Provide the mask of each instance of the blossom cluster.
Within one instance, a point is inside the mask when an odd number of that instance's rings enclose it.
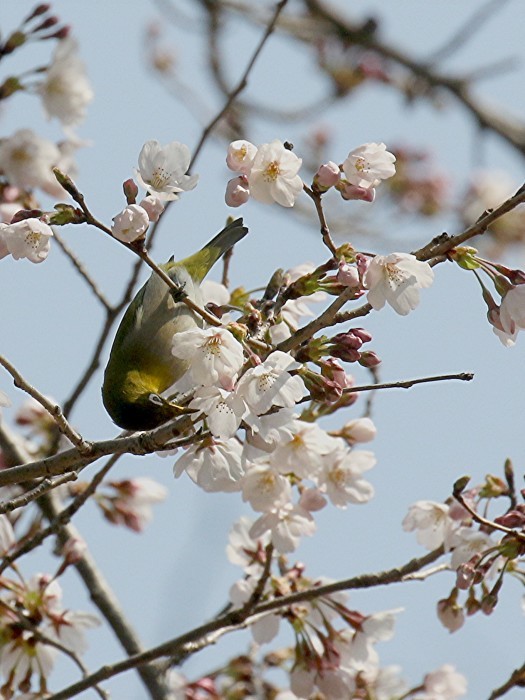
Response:
[[[228,182],[225,197],[228,206],[237,207],[245,203],[251,197],[263,203],[270,204],[275,202],[285,207],[293,207],[304,186],[298,173],[303,160],[293,153],[290,145],[277,140],[257,147],[249,141],[239,140],[231,143],[229,147],[226,162],[229,169],[240,174]],[[386,150],[385,143],[367,143],[351,151],[345,160],[340,166],[331,161],[320,166],[314,177],[312,188],[318,194],[322,194],[332,187],[336,188],[345,200],[358,199],[371,202],[375,199],[375,189],[382,180],[392,177],[395,173],[395,156]]]
[[[351,449],[342,437],[333,437],[316,424],[302,420],[293,410],[308,393],[300,372],[302,366],[289,355],[277,350],[242,372],[246,361],[242,345],[228,328],[196,329],[176,333],[173,340],[173,354],[189,363],[189,374],[195,388],[187,407],[195,411],[195,428],[206,427],[210,435],[188,447],[175,464],[175,475],[180,476],[184,470],[199,486],[208,491],[241,491],[243,498],[260,516],[253,526],[254,536],[270,532],[273,544],[279,552],[290,552],[298,546],[301,536],[314,534],[315,525],[312,513],[325,505],[327,497],[335,506],[344,507],[349,503],[364,503],[372,497],[373,489],[361,474],[374,466],[375,460],[371,452]],[[243,442],[236,437],[241,425],[247,435]],[[299,487],[298,499],[293,498],[294,487]]]
[[[32,77],[33,81],[24,82],[23,78],[11,78],[13,91],[32,90],[40,97],[45,114],[50,119],[57,119],[64,128],[65,139],[57,143],[42,137],[29,128],[21,128],[11,135],[0,139],[0,174],[5,182],[0,187],[0,258],[10,255],[16,260],[25,258],[35,263],[42,262],[48,256],[52,234],[48,216],[32,213],[38,207],[33,190],[40,190],[54,198],[64,197],[65,192],[52,171],[56,168],[72,177],[76,174],[75,151],[86,144],[72,130],[85,119],[87,107],[94,96],[84,65],[79,55],[77,42],[70,36],[68,27],[58,27],[58,18],[49,14],[49,5],[42,4],[24,21],[19,31],[11,34],[18,37],[16,46],[4,47],[2,52],[10,53],[29,40],[58,40],[49,65],[31,75],[30,71],[24,74],[25,79]],[[18,211],[24,215],[16,217]]]
[[[411,506],[403,522],[403,529],[416,532],[417,542],[432,551],[442,547],[450,556],[450,568],[456,572],[456,582],[449,595],[438,602],[437,613],[441,622],[450,632],[454,632],[463,626],[466,618],[480,611],[487,615],[491,614],[497,604],[506,571],[512,572],[515,562],[522,552],[522,534],[525,530],[525,505],[518,502],[490,521],[486,518],[487,504],[510,495],[509,486],[499,478],[489,475],[483,485],[464,491],[459,497],[459,502],[439,503],[428,501],[418,501]],[[464,603],[459,602],[461,591],[468,592]],[[507,475],[511,470],[511,464],[506,464]],[[525,499],[525,489],[521,497]],[[478,517],[480,510],[484,515]]]
[[[47,688],[47,679],[55,662],[58,647],[77,655],[83,654],[86,648],[85,630],[99,625],[99,618],[89,613],[70,610],[62,606],[62,590],[55,576],[39,573],[26,580],[19,576],[15,578],[1,577],[0,582],[0,674],[3,678],[2,693],[4,697],[11,697],[16,690],[29,692],[34,675],[39,679],[39,693],[44,694]],[[2,555],[8,554],[15,543],[15,535],[9,521],[5,515],[0,515],[0,548]],[[71,546],[66,554],[71,562],[76,559]]]
[[[231,660],[221,673],[206,676],[191,682],[178,672],[168,679],[176,697],[185,697],[201,691],[221,697],[233,695],[241,679],[243,689],[249,693],[252,682],[263,683],[281,700],[305,700],[319,695],[336,700],[354,697],[373,697],[379,700],[390,700],[395,697],[413,697],[419,700],[452,700],[466,694],[466,679],[451,666],[447,664],[427,674],[421,683],[411,689],[401,675],[400,666],[381,666],[377,645],[392,638],[396,616],[402,609],[382,611],[368,615],[348,607],[348,594],[342,591],[323,593],[321,588],[332,583],[327,579],[308,579],[303,564],[289,564],[285,556],[280,556],[279,571],[264,578],[271,546],[268,534],[255,538],[251,535],[252,521],[244,516],[231,529],[227,552],[230,562],[243,568],[244,577],[232,585],[229,598],[234,608],[242,608],[251,598],[257,588],[263,601],[268,602],[286,595],[319,591],[318,595],[311,595],[280,610],[256,616],[249,626],[256,645],[266,645],[276,638],[281,622],[291,625],[295,638],[294,647],[267,655],[256,661],[249,656]],[[264,673],[279,666],[289,677],[289,689],[278,689]],[[260,581],[264,581],[264,589],[260,590]]]

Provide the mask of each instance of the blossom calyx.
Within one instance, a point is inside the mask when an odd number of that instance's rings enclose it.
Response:
[[[86,219],[85,215],[80,209],[68,204],[59,203],[54,206],[55,212],[48,216],[49,224],[60,226],[68,224],[77,224],[84,223]]]
[[[241,343],[245,341],[248,335],[248,329],[246,325],[241,323],[235,322],[231,322],[226,327],[235,338],[237,340]]]
[[[468,270],[472,270],[479,269],[480,263],[476,255],[478,251],[475,248],[466,246],[458,246],[450,251],[448,255],[450,259],[457,263],[459,267]]]

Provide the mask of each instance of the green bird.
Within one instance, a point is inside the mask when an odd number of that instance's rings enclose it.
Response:
[[[145,430],[154,428],[177,415],[177,408],[161,395],[188,370],[188,362],[175,357],[172,353],[173,337],[176,333],[203,326],[203,319],[189,308],[160,277],[154,272],[133,299],[123,317],[115,337],[105,372],[102,393],[104,406],[115,423],[122,428],[130,430]],[[182,290],[185,295],[199,306],[203,306],[200,284],[217,260],[247,234],[248,230],[240,218],[229,224],[198,252],[178,262],[172,258],[161,267]]]

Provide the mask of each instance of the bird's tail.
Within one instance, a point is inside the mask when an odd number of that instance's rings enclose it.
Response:
[[[179,262],[186,268],[195,282],[200,283],[220,257],[230,249],[248,233],[248,228],[243,225],[243,219],[240,218],[230,223],[199,251]]]

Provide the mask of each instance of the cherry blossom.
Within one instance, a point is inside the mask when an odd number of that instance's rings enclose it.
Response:
[[[232,171],[241,173],[245,175],[249,173],[252,167],[258,149],[255,145],[245,140],[237,140],[229,144],[226,160],[227,167]]]
[[[206,386],[197,388],[191,401],[189,407],[205,414],[208,426],[213,435],[220,438],[229,438],[234,436],[247,409],[243,399],[236,393],[227,391],[219,387]]]
[[[0,553],[3,557],[9,551],[14,544],[15,544],[16,540],[12,525],[6,515],[0,513]]]
[[[246,175],[242,175],[229,180],[226,187],[225,196],[225,203],[231,207],[237,207],[247,202],[250,196],[250,191],[248,179]]]
[[[45,74],[45,78],[38,88],[48,118],[56,117],[66,126],[73,126],[84,120],[87,106],[93,98],[94,94],[86,74],[85,67],[78,54],[78,44],[73,38],[67,37],[59,42],[53,56],[52,62]]]
[[[466,694],[467,690],[467,683],[465,677],[456,671],[454,667],[449,664],[445,664],[436,670],[426,675],[424,681],[424,692],[414,696],[414,700],[452,700]]]
[[[241,566],[247,575],[255,575],[260,574],[261,568],[265,560],[264,548],[270,541],[270,536],[269,532],[264,533],[261,537],[253,539],[249,533],[254,522],[246,516],[242,516],[233,525],[230,531],[228,544],[226,548],[227,555],[230,562],[236,565]]]
[[[351,151],[342,166],[343,171],[347,179],[351,184],[365,189],[369,189],[375,187],[380,184],[381,180],[387,179],[393,176],[396,172],[394,164],[395,160],[395,156],[391,153],[387,151],[384,143],[366,143]]]
[[[302,365],[297,362],[288,354],[280,351],[275,351],[268,356],[264,362],[248,370],[241,378],[237,386],[237,391],[256,416],[265,413],[273,406],[292,407],[306,395],[307,391],[303,381],[299,375],[290,375],[291,371],[299,369]]]
[[[261,145],[258,149],[248,175],[249,186],[251,195],[257,200],[270,205],[274,201],[285,207],[292,207],[303,188],[303,184],[298,172],[303,161],[285,147],[280,140],[275,140],[270,143]]]
[[[278,552],[283,554],[294,551],[298,546],[303,535],[312,536],[316,530],[316,526],[311,514],[302,507],[287,504],[283,507],[264,514],[254,522],[249,534],[256,539],[267,532],[271,532],[271,540]]]
[[[362,418],[355,419],[346,423],[338,434],[349,444],[364,443],[371,441],[376,437],[377,430],[372,420],[368,417],[364,417]]]
[[[368,451],[350,450],[345,447],[341,447],[326,456],[323,461],[323,467],[316,479],[320,487],[325,490],[328,497],[334,505],[345,509],[348,503],[365,503],[373,497],[374,491],[372,485],[361,477],[362,472],[372,468],[376,461],[373,453]]]
[[[143,198],[139,204],[147,213],[150,222],[157,222],[163,212],[165,207],[162,200],[158,197],[153,195],[148,195]]]
[[[139,155],[139,166],[137,172],[137,178],[140,184],[151,193],[163,201],[177,200],[181,192],[192,190],[197,185],[198,175],[186,175],[190,162],[190,152],[187,145],[174,141],[162,147],[157,140],[150,140],[145,143]]]
[[[266,512],[284,505],[290,502],[292,491],[289,480],[280,474],[267,460],[261,460],[251,464],[244,475],[241,481],[241,488],[244,501],[248,501],[254,510],[259,511]]]
[[[39,188],[52,195],[61,196],[64,190],[59,186],[51,169],[58,164],[61,158],[61,154],[57,146],[49,140],[42,138],[29,129],[20,129],[11,136],[0,141],[0,170],[11,185],[24,189]]]
[[[419,304],[419,290],[432,284],[434,274],[431,267],[425,262],[417,260],[415,256],[405,253],[393,253],[387,256],[375,256],[370,263],[363,279],[365,288],[369,290],[367,298],[372,307],[377,310],[382,309],[386,302],[400,315],[406,315]]]
[[[503,297],[499,311],[498,316],[499,323],[493,323],[493,329],[504,345],[509,346],[514,344],[517,334],[520,330],[525,329],[525,313],[524,309],[525,301],[525,284],[519,284],[511,287]]]
[[[328,161],[327,163],[320,165],[314,177],[313,182],[314,188],[320,192],[325,192],[330,188],[337,185],[341,177],[340,167],[332,161]]]
[[[226,328],[215,328],[201,329],[197,328],[179,332],[174,335],[172,352],[176,357],[189,361],[190,365],[189,370],[196,383],[208,386],[220,383],[222,387],[229,390],[233,388],[234,381],[244,362],[243,347]]]
[[[228,492],[237,491],[241,488],[239,482],[244,472],[242,464],[242,447],[236,439],[232,438],[228,440],[209,439],[200,444],[193,444],[179,457],[174,466],[174,475],[177,479],[185,470],[195,483],[208,492]]]
[[[292,438],[281,442],[272,454],[272,462],[282,474],[292,473],[301,478],[310,478],[319,472],[323,465],[323,457],[338,447],[338,441],[323,430],[315,423],[310,423],[303,421],[295,420],[292,426]]]
[[[461,565],[466,563],[475,555],[493,547],[495,543],[491,538],[489,534],[479,530],[474,530],[468,527],[461,527],[454,532],[452,540],[453,551],[451,558],[451,565],[453,569],[457,569]]]
[[[150,221],[148,213],[143,207],[136,204],[129,205],[112,219],[113,223],[111,227],[112,235],[119,240],[128,243],[130,243],[144,236],[149,225]]]
[[[53,235],[53,232],[49,225],[36,218],[27,218],[12,224],[0,224],[0,237],[3,241],[8,251],[15,260],[25,258],[34,263],[39,263],[44,261],[47,257],[50,250],[50,239]]]
[[[454,532],[458,527],[458,523],[451,518],[449,514],[449,507],[444,504],[421,500],[413,504],[410,508],[401,525],[405,531],[412,531],[416,530],[418,543],[430,550],[435,549],[443,544],[448,551],[453,541],[452,537]]]

